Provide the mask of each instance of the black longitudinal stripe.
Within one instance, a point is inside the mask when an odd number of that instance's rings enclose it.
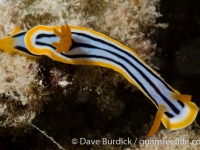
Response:
[[[126,68],[127,67],[123,65],[123,64],[112,59],[104,56],[90,55],[67,55],[63,53],[61,54],[65,56],[65,57],[72,58],[79,58],[77,59],[84,58],[93,58],[102,59],[113,62],[114,63],[120,66],[126,70],[135,81],[135,82],[139,84],[144,91],[149,95],[151,99],[153,99],[152,97],[148,92],[137,78]],[[173,116],[172,114],[168,112],[168,114],[165,114],[168,116],[169,114],[169,117]],[[156,105],[158,105],[156,101],[155,100]]]
[[[177,101],[182,107],[183,109],[184,107],[184,103],[182,101],[178,100]]]
[[[38,39],[46,37],[50,38],[51,37],[56,37],[56,35],[54,34],[38,34],[36,37],[36,39]]]
[[[50,44],[42,43],[44,42],[37,42],[36,40],[35,44],[42,46],[46,46],[50,47],[55,50],[56,50],[56,48]]]
[[[175,116],[171,114],[172,113],[166,112],[165,111],[165,116],[166,114],[169,118],[173,118]]]
[[[139,60],[129,53],[123,50],[112,44],[97,38],[95,38],[89,35],[82,33],[72,32],[72,34],[77,34],[75,35],[83,36],[92,40],[105,44],[115,49],[116,49],[132,58],[133,59],[139,64],[144,67],[147,71],[151,73],[152,75],[153,76],[157,79],[164,84],[169,91],[173,92],[173,90],[162,80],[148,68],[139,61]]]
[[[105,51],[113,55],[114,55],[119,58],[123,60],[129,64],[131,66],[137,70],[146,81],[147,82],[153,87],[153,88],[162,98],[169,106],[176,114],[178,114],[181,112],[170,102],[171,101],[167,99],[161,92],[157,87],[144,73],[129,60],[126,58],[114,52],[104,49],[91,45],[87,44],[79,43],[73,41],[72,47],[73,46],[74,48],[78,47],[93,48]],[[143,87],[143,89],[152,99],[157,104],[156,100],[151,97],[151,96],[143,86],[140,85],[142,84],[138,84],[142,87]],[[132,73],[128,73],[132,76],[133,78],[133,74]]]
[[[14,48],[23,52],[34,56],[39,56],[37,55],[36,55],[30,52],[27,48],[20,46],[15,46]]]
[[[12,37],[14,38],[25,35],[27,32],[22,32],[13,36]]]

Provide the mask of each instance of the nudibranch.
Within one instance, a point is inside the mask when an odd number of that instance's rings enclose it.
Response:
[[[8,53],[14,54],[16,53],[24,56],[30,59],[36,60],[42,56],[36,55],[35,55],[28,50],[25,44],[25,34],[28,32],[23,31],[21,28],[17,27],[16,26],[12,34],[8,37],[4,39],[0,39],[0,50],[3,50]]]
[[[10,53],[18,53],[24,56],[35,60],[43,55],[45,55],[54,60],[68,64],[81,65],[97,65],[113,69],[123,75],[127,80],[138,88],[145,96],[151,100],[158,110],[151,129],[148,135],[151,136],[156,133],[160,125],[161,121],[167,129],[172,130],[180,129],[189,126],[194,120],[198,112],[198,108],[191,100],[191,96],[187,95],[181,94],[166,83],[159,75],[159,74],[150,67],[131,49],[111,38],[105,35],[90,29],[80,27],[64,25],[66,26],[49,26],[39,25],[26,32],[19,28],[15,28],[14,33],[8,38],[0,40],[0,49]]]

